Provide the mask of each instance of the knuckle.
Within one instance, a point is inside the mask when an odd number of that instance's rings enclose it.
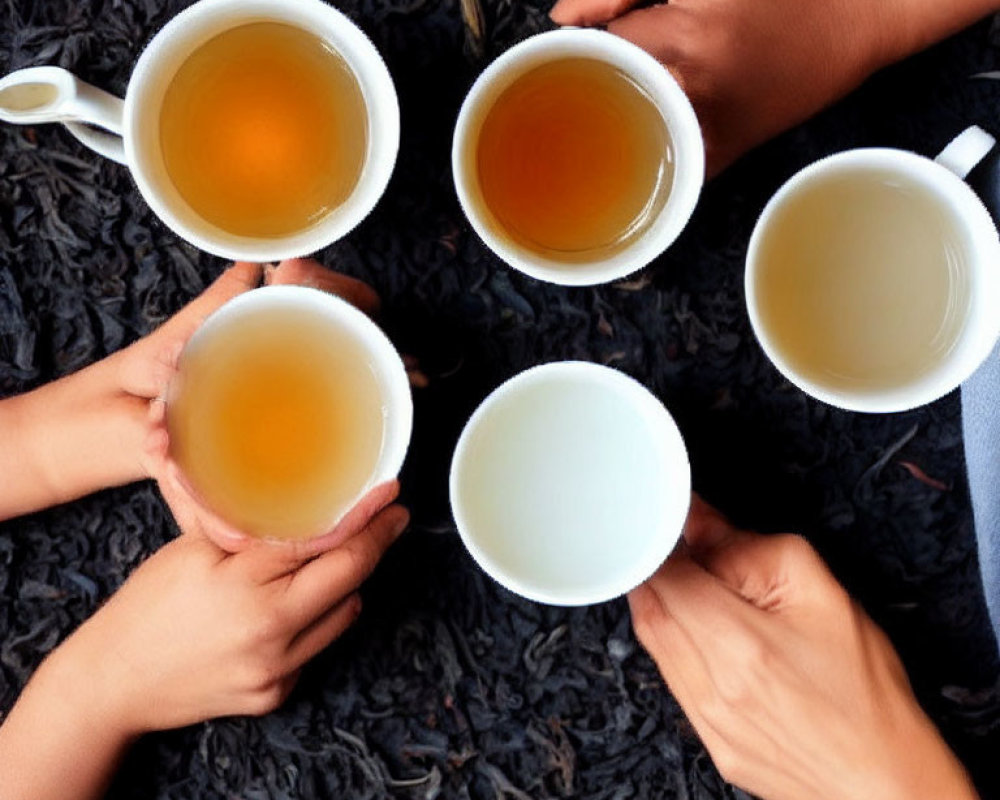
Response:
[[[742,709],[756,705],[760,702],[759,689],[761,685],[774,670],[774,655],[763,640],[749,635],[737,637],[733,644],[733,657],[728,666],[717,674],[714,679],[715,686],[721,702],[727,710]]]
[[[377,558],[375,554],[374,549],[369,543],[365,542],[345,548],[345,555],[348,573],[358,579],[362,579],[370,573],[374,568]]]
[[[264,691],[281,681],[285,674],[276,658],[261,658],[248,665],[245,672],[245,684],[251,692],[257,693]]]
[[[670,633],[670,626],[677,624],[670,615],[664,612],[658,602],[650,599],[648,595],[640,595],[643,599],[634,598],[631,610],[633,630],[638,641],[648,650],[652,650],[659,638]]]
[[[802,535],[791,533],[776,535],[776,541],[783,551],[783,557],[792,565],[798,567],[814,564],[818,560],[818,555],[812,545]]]
[[[645,646],[653,638],[653,625],[652,616],[648,611],[644,609],[633,614],[632,621],[635,634],[637,639]]]
[[[285,613],[276,605],[269,605],[258,609],[255,620],[251,627],[251,640],[257,643],[267,643],[279,638],[285,627],[286,623]]]
[[[722,743],[718,743],[709,751],[713,762],[718,772],[727,783],[732,783],[739,784],[742,776],[742,767],[734,751],[729,745]]]
[[[728,668],[715,679],[716,690],[718,697],[718,707],[716,711],[716,718],[730,711],[734,707],[742,706],[750,698],[751,694],[745,675],[744,670],[736,668]]]
[[[251,289],[256,287],[259,280],[259,271],[255,264],[244,262],[236,262],[227,268],[223,274],[221,280],[231,284],[234,290],[242,291]]]
[[[739,638],[736,643],[739,658],[744,668],[744,674],[746,669],[755,670],[765,670],[770,666],[773,659],[773,654],[764,640],[754,636],[746,635]]]
[[[254,692],[248,700],[246,712],[252,716],[263,716],[273,711],[281,705],[285,698],[285,690],[279,682],[275,682]]]

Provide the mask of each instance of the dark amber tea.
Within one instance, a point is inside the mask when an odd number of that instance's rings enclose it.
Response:
[[[182,197],[201,218],[232,234],[254,237],[279,237],[306,229],[348,198],[361,176],[367,145],[367,114],[360,86],[349,66],[325,41],[308,32],[287,24],[266,21],[247,24],[223,32],[200,46],[183,62],[167,88],[160,113],[160,145],[167,174]]]
[[[664,205],[673,177],[671,141],[664,119],[647,93],[626,74],[604,61],[585,58],[568,58],[543,64],[527,71],[502,90],[484,114],[475,141],[475,164],[482,200],[497,224],[509,238],[526,248],[557,260],[574,261],[607,256],[629,245]]]

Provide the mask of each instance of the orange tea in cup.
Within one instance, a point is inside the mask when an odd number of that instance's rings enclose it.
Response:
[[[475,158],[482,200],[503,232],[522,246],[560,260],[591,258],[598,252],[613,252],[627,246],[661,209],[670,191],[673,173],[671,140],[664,118],[646,91],[620,69],[603,61],[587,58],[569,58],[547,62],[520,75],[496,97],[479,124]]]
[[[324,310],[294,303],[253,306],[247,303],[201,329],[184,351],[170,394],[167,418],[171,452],[201,502],[244,533],[266,538],[297,539],[318,535],[328,530],[368,487],[383,450],[386,414],[384,396],[367,344]]]
[[[309,227],[346,200],[360,179],[367,149],[367,114],[360,86],[349,65],[327,42],[305,30],[279,22],[259,21],[226,30],[201,45],[182,63],[167,87],[160,112],[159,132],[164,168],[180,195],[201,218],[232,234],[259,237],[279,237]]]

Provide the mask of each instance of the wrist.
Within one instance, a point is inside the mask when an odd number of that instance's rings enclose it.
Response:
[[[147,402],[123,392],[117,384],[113,364],[107,359],[10,401],[17,404],[15,411],[19,416],[22,450],[18,455],[26,460],[36,477],[39,495],[31,507],[38,508],[67,501],[100,489],[145,478],[141,465],[141,450],[144,438]]]
[[[80,390],[89,400],[79,419],[81,450],[89,456],[84,472],[93,469],[100,488],[125,484],[148,477],[142,465],[142,450],[146,436],[149,400],[126,392],[120,382],[116,361],[113,356],[95,363],[79,373],[81,384]]]
[[[50,800],[54,798],[97,798],[103,794],[124,754],[135,738],[94,694],[94,673],[84,664],[74,663],[64,644],[50,656],[35,673],[0,727],[0,773],[3,777],[3,796],[25,800]]]
[[[109,652],[97,652],[88,643],[88,621],[52,653],[41,665],[26,688],[25,693],[32,692],[45,697],[48,704],[56,708],[68,726],[106,752],[124,752],[144,731],[135,719],[137,710],[125,690],[125,683],[117,678],[108,663]]]
[[[883,759],[882,770],[870,781],[870,789],[863,796],[884,798],[888,800],[937,800],[942,797],[951,800],[979,800],[978,794],[966,770],[922,711],[918,710],[918,718],[908,730],[900,732],[895,741],[887,745],[896,752]]]

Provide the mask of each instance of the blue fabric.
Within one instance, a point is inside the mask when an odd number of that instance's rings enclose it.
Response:
[[[964,440],[968,475],[985,597],[995,633],[1000,641],[1000,402],[1000,342],[976,373],[964,383],[961,391]]]

